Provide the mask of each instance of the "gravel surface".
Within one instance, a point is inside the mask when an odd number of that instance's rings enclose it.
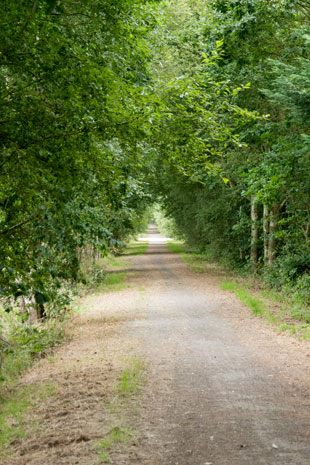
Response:
[[[309,345],[276,333],[264,320],[254,317],[230,294],[219,290],[217,276],[193,274],[180,259],[168,251],[155,229],[151,229],[149,252],[137,261],[137,281],[144,281],[147,291],[142,319],[130,322],[126,327],[142,349],[141,355],[149,360],[151,376],[140,427],[148,432],[144,445],[143,464],[214,465],[310,465],[309,370]]]
[[[149,231],[150,245],[145,255],[131,258],[129,287],[119,292],[90,296],[82,303],[87,310],[78,320],[72,341],[59,349],[53,362],[42,360],[25,377],[23,384],[53,383],[58,386],[57,394],[43,402],[31,414],[32,425],[24,438],[15,440],[11,449],[11,456],[2,463],[8,465],[94,465],[99,463],[95,445],[120,417],[112,414],[108,407],[115,394],[114,387],[127,357],[133,355],[142,358],[146,366],[147,382],[138,397],[123,407],[122,420],[135,430],[134,439],[110,452],[111,464],[122,465],[310,465],[309,370],[309,344],[278,333],[264,320],[253,316],[233,295],[219,289],[220,273],[194,274],[179,256],[169,252],[162,238],[152,226]]]

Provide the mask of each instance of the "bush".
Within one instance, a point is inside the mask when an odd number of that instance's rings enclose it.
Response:
[[[62,339],[64,334],[63,329],[63,325],[55,320],[49,320],[44,324],[31,325],[28,321],[25,321],[25,316],[20,314],[17,308],[8,313],[0,309],[0,325],[2,338],[0,341],[0,385],[4,386],[13,381],[25,370],[29,368],[35,359],[46,354],[48,350],[58,344]]]
[[[307,278],[302,278],[305,276],[309,276],[310,270],[310,254],[302,254],[304,255],[299,254],[279,256],[272,265],[270,265],[264,269],[264,280],[272,287],[281,288],[282,286],[292,288],[296,286],[296,289],[300,288],[300,289],[304,288]]]
[[[295,287],[295,293],[301,301],[310,305],[310,274],[304,274],[298,278]],[[309,314],[309,309],[308,312]]]

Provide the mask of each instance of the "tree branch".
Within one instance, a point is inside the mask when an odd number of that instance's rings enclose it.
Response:
[[[30,222],[34,219],[40,215],[37,213],[33,215],[32,215],[25,220],[22,221],[17,224],[6,229],[0,232],[1,235],[6,234],[16,229],[17,229],[25,224],[29,223]]]

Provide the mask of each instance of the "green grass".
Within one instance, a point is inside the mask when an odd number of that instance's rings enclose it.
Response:
[[[132,357],[132,358],[128,360],[126,368],[123,370],[122,374],[119,379],[117,388],[122,396],[129,396],[138,392],[144,382],[144,366],[142,361],[136,357]]]
[[[118,379],[114,391],[114,397],[107,405],[107,409],[114,418],[113,423],[117,417],[120,426],[113,426],[104,436],[103,440],[99,441],[95,446],[98,453],[99,463],[112,463],[110,455],[115,448],[121,444],[129,441],[134,435],[133,430],[125,426],[129,421],[125,419],[124,412],[130,412],[130,417],[133,411],[133,407],[131,401],[140,390],[145,381],[145,370],[143,362],[137,356],[133,356],[125,359],[126,365]]]
[[[129,263],[129,262],[119,257],[117,257],[113,255],[107,255],[107,256],[102,258],[101,260],[101,264],[106,268],[112,267],[113,268],[123,268],[130,264]]]
[[[284,303],[286,301],[286,297],[274,290],[270,289],[266,289],[261,292],[261,295],[265,298]]]
[[[133,434],[132,430],[124,427],[115,426],[110,429],[106,435],[105,435],[103,440],[99,441],[96,445],[96,449],[98,453],[100,463],[109,463],[111,459],[110,458],[109,452],[117,445],[128,442],[132,438]]]
[[[291,308],[291,315],[293,318],[306,323],[310,323],[310,313],[309,306],[307,306],[303,303],[298,302],[294,302],[293,306]]]
[[[168,250],[174,253],[181,254],[186,253],[185,245],[183,243],[173,242],[168,242],[167,245]]]
[[[221,284],[221,288],[235,294],[243,304],[245,304],[252,312],[254,314],[258,316],[265,316],[265,306],[263,301],[254,297],[243,287],[239,283],[235,282],[223,281]]]
[[[129,262],[127,261],[116,260],[112,262],[111,261],[111,266],[114,267],[119,268],[123,268],[128,265],[129,265]]]
[[[283,331],[288,331],[292,334],[295,334],[297,330],[295,325],[291,324],[283,323],[278,326],[278,330],[282,332]]]
[[[140,242],[131,242],[126,248],[121,257],[117,257],[111,254],[101,258],[93,264],[93,262],[85,261],[82,265],[82,276],[81,283],[78,287],[78,294],[84,294],[90,291],[100,292],[111,291],[119,291],[128,286],[125,282],[128,275],[126,269],[123,271],[113,270],[116,268],[120,269],[125,268],[131,263],[124,258],[144,254],[148,246],[148,242]]]
[[[303,329],[304,331],[302,335],[302,338],[307,341],[310,341],[310,325],[306,325],[304,326],[303,324]]]
[[[148,242],[144,242],[139,241],[135,242],[132,242],[128,245],[123,254],[124,256],[139,255],[143,255],[146,251],[148,247],[149,243]]]
[[[128,273],[124,272],[120,272],[116,273],[107,273],[104,277],[98,289],[100,291],[106,291],[104,290],[113,291],[117,291],[121,290],[127,286],[125,282],[125,280],[128,275]]]
[[[30,400],[31,396],[31,389],[22,388],[16,391],[0,402],[1,413],[0,416],[0,456],[2,456],[5,447],[15,438],[20,438],[24,436],[25,432],[23,422],[24,417],[27,410],[31,404]]]
[[[26,435],[25,426],[25,418],[28,410],[34,407],[38,401],[43,401],[48,397],[57,394],[57,387],[53,384],[47,384],[45,385],[16,388],[10,393],[3,396],[0,400],[0,457],[4,455],[7,447],[14,438],[22,438]]]
[[[209,262],[207,255],[196,253],[191,253],[187,251],[184,243],[178,242],[168,242],[167,245],[168,250],[174,253],[180,254],[184,262],[188,264],[191,270],[197,273],[205,273],[207,270],[207,266]]]
[[[301,308],[292,304],[292,300],[273,290],[263,290],[259,292],[260,296],[265,300],[252,296],[250,292],[253,287],[253,283],[245,283],[242,286],[239,282],[222,281],[221,288],[235,294],[254,314],[262,317],[275,326],[276,329],[281,332],[287,332],[291,335],[295,335],[302,340],[310,340],[310,323],[308,323],[309,310]]]

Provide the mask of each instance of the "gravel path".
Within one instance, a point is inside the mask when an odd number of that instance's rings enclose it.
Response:
[[[95,465],[99,463],[96,445],[116,422],[124,422],[135,430],[134,439],[110,452],[110,464],[121,465],[310,465],[310,419],[309,344],[275,332],[266,321],[253,316],[232,294],[220,290],[219,283],[221,279],[218,271],[199,274],[192,272],[179,256],[169,252],[163,239],[153,227],[149,231],[150,244],[146,254],[131,259],[130,287],[118,292],[90,296],[84,302],[85,310],[77,323],[72,341],[57,350],[53,361],[41,360],[24,378],[23,383],[30,385],[49,383],[57,386],[56,394],[40,403],[31,413],[33,424],[26,432],[26,436],[15,440],[4,465]],[[111,413],[110,405],[115,395],[115,385],[128,356],[139,356],[146,364],[147,382],[137,399],[121,405],[120,414]]]
[[[215,276],[197,275],[189,271],[179,258],[169,252],[154,228],[150,231],[150,245],[147,254],[136,261],[136,280],[145,283],[147,290],[145,301],[141,309],[145,319],[135,320],[127,324],[132,338],[139,341],[139,346],[142,350],[141,356],[148,358],[151,372],[148,392],[145,398],[143,415],[140,420],[140,428],[147,431],[142,463],[154,465],[203,465],[211,463],[215,465],[310,465],[309,370],[309,345],[275,333],[264,321],[254,317],[230,294],[219,290]]]

